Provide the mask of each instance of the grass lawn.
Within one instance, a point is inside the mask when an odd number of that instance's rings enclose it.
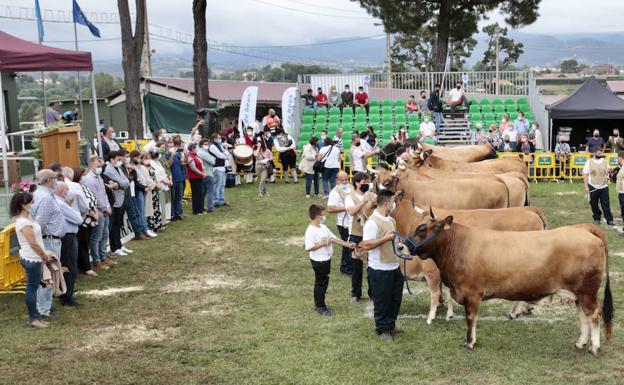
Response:
[[[624,382],[624,329],[618,319],[623,303],[624,239],[619,238],[614,230],[604,227],[609,237],[611,277],[616,313],[613,344],[604,346],[598,358],[572,348],[579,331],[576,309],[555,304],[540,305],[532,315],[512,322],[504,319],[511,306],[505,301],[487,301],[481,306],[480,316],[488,318],[478,323],[478,343],[473,352],[461,348],[466,329],[462,310],[457,305],[455,321],[443,321],[444,310],[439,308],[438,317],[430,327],[422,317],[428,312],[429,298],[423,283],[411,284],[418,294],[404,296],[399,323],[406,331],[391,344],[375,337],[373,320],[366,315],[371,303],[348,304],[351,280],[338,272],[339,248],[335,249],[327,301],[337,315],[325,318],[311,311],[313,273],[302,243],[307,221],[307,207],[315,199],[305,200],[302,185],[269,185],[270,198],[258,198],[256,185],[226,191],[231,207],[170,225],[155,241],[129,243],[134,254],[122,258],[119,265],[93,279],[81,278],[78,297],[86,305],[76,309],[60,309],[60,319],[43,331],[26,327],[26,309],[21,294],[0,295],[0,384],[423,384],[562,384],[579,383],[612,384]],[[590,210],[580,184],[540,184],[532,184],[532,204],[544,209],[551,227],[591,221]],[[330,216],[327,222],[335,233],[334,218]],[[617,197],[612,195],[612,208],[617,207]]]

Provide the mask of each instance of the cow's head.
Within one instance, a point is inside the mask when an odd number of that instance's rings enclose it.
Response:
[[[410,226],[408,232],[400,243],[398,249],[404,254],[417,255],[422,259],[432,258],[431,257],[438,246],[438,236],[444,231],[449,230],[453,221],[452,215],[442,219],[437,219],[430,206],[428,216]]]
[[[363,226],[368,219],[373,213],[377,207],[377,195],[373,193],[369,193],[368,198],[359,212],[355,215],[354,220],[358,221],[362,226]],[[404,190],[398,190],[394,195],[393,199],[398,205],[404,197]]]

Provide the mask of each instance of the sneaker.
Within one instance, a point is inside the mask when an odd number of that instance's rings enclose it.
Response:
[[[306,194],[306,199],[309,199],[311,196],[308,194]]]
[[[49,325],[41,320],[34,320],[30,322],[29,321],[28,325],[34,328],[44,328],[49,327],[47,326]]]
[[[601,221],[600,220],[596,220],[594,221],[595,225],[600,225],[601,223]]]
[[[354,304],[360,301],[360,298],[355,296],[352,296],[350,299],[349,303],[352,304]]]
[[[395,325],[395,328],[390,332],[392,336],[403,333],[405,331],[399,326]]]
[[[615,225],[614,221],[610,221],[606,223],[608,224],[607,225],[611,226],[615,226]]]
[[[109,265],[118,265],[118,262],[111,259],[106,259],[103,263],[108,266]]]
[[[98,276],[96,272],[92,270],[89,270],[84,273],[84,274],[91,277],[96,277]]]
[[[133,252],[134,251],[127,248],[124,246],[122,246],[121,250],[126,253],[128,254]]]
[[[393,341],[393,337],[391,333],[389,332],[384,332],[379,335],[379,336],[383,341],[387,342],[391,342]]]
[[[76,307],[82,306],[82,304],[78,301],[74,299],[66,301],[61,301],[61,305],[63,306]]]
[[[124,249],[119,249],[115,251],[112,253],[116,256],[125,256],[129,255],[127,253],[122,250]]]
[[[110,269],[110,265],[109,267],[105,262],[101,262],[97,264],[96,263],[95,268],[98,269],[102,270],[106,270]]]
[[[153,238],[157,237],[158,235],[154,232],[151,230],[147,230],[147,235]]]
[[[321,315],[327,316],[331,316],[333,313],[334,312],[330,309],[326,307],[316,307],[315,306],[314,311]]]

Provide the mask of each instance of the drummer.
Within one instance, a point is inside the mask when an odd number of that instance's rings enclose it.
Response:
[[[285,182],[289,184],[289,171],[292,171],[294,183],[298,183],[297,177],[296,158],[296,144],[291,135],[285,132],[281,124],[276,129],[276,136],[274,142],[275,149],[279,152],[279,157],[285,178]]]
[[[246,184],[253,184],[254,171],[254,167],[255,159],[253,159],[253,143],[254,129],[251,125],[247,127],[243,137],[238,139],[238,145],[248,145],[252,153],[251,167],[243,167],[243,171],[245,174]]]

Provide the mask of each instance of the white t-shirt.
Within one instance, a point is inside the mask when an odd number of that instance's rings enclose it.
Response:
[[[368,251],[368,266],[373,269],[377,270],[381,270],[388,271],[393,270],[399,267],[398,262],[386,263],[381,262],[380,257],[381,251],[380,247]],[[363,241],[378,239],[378,227],[376,223],[369,219],[366,222],[363,229]],[[385,217],[380,214],[375,210],[372,216],[375,216],[380,219],[387,222],[391,220],[389,217]]]
[[[327,205],[330,206],[345,207],[345,200],[343,200],[335,189],[332,189],[329,195]],[[351,220],[351,216],[345,211],[336,213],[336,224],[340,226],[346,227],[350,227]],[[350,194],[353,191],[351,186],[349,184],[350,190],[346,193]]]
[[[329,145],[321,148],[319,152],[321,159],[331,150],[325,161],[325,168],[333,168],[340,169],[340,151],[338,147]]]
[[[365,140],[361,140],[360,143],[360,148],[365,152],[371,152],[373,149],[371,145],[366,141]]]
[[[517,132],[513,127],[509,127],[503,131],[503,139],[507,136],[509,136],[510,142],[517,142]]]
[[[322,223],[319,228],[313,225],[309,225],[305,233],[305,249],[309,250],[317,243],[323,240],[330,239],[336,239],[336,236]],[[333,253],[333,248],[331,243],[329,246],[320,248],[309,252],[310,259],[317,262],[329,261]]]
[[[420,123],[420,132],[422,136],[429,137],[433,137],[435,134],[435,124],[431,121],[426,122],[424,121]]]
[[[355,172],[365,172],[366,170],[364,167],[363,161],[363,157],[365,153],[361,148],[361,144],[359,147],[354,146],[352,152],[352,160],[353,168]]]
[[[18,240],[20,247],[19,254],[21,258],[27,261],[34,262],[42,262],[41,257],[34,251],[24,235],[21,230],[28,226],[32,226],[35,238],[35,240],[40,247],[45,250],[43,241],[42,237],[41,226],[35,221],[19,217],[16,220],[16,232]]]
[[[588,175],[590,174],[589,165],[589,159],[585,164],[582,172],[583,172],[584,175]],[[595,185],[589,184],[596,189],[602,189],[608,187],[608,184]],[[598,159],[594,159],[595,163],[599,164],[603,164],[605,162],[605,158],[600,158]]]
[[[461,89],[453,88],[449,93],[451,103],[452,102],[456,102],[462,99],[463,94],[463,90]]]
[[[356,205],[351,195],[350,195],[345,198],[345,209],[348,209],[352,207],[357,206]],[[350,214],[351,220],[349,224],[349,231],[350,235],[352,232],[353,218]],[[358,193],[360,192],[355,191],[355,194],[357,194],[359,199],[363,200],[365,195]]]

